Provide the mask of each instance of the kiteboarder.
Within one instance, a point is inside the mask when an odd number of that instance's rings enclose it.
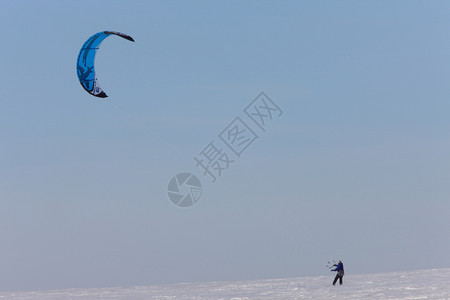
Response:
[[[338,263],[333,265],[333,267],[337,267],[331,270],[332,271],[336,271],[337,273],[333,282],[333,284],[334,286],[339,278],[339,284],[341,285],[343,284],[344,268],[343,264],[339,259]]]

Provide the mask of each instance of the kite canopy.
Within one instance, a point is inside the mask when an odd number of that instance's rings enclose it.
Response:
[[[78,56],[77,63],[77,72],[80,83],[87,92],[94,96],[102,98],[106,98],[107,96],[105,92],[101,88],[98,83],[95,73],[94,63],[96,52],[99,48],[102,41],[110,35],[116,35],[128,40],[134,42],[134,39],[128,35],[119,32],[109,31],[104,31],[95,34],[88,39],[84,44],[81,49]]]

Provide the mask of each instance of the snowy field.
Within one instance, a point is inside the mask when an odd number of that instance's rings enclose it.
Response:
[[[331,286],[334,272],[327,276],[233,282],[220,282],[198,283],[152,286],[125,287],[90,289],[74,289],[26,292],[12,292],[0,293],[0,299],[65,299],[125,299],[130,300],[153,299],[253,299],[328,299],[332,298],[339,299],[450,299],[450,269],[434,269],[417,271],[375,274],[355,275],[345,275],[343,286]]]

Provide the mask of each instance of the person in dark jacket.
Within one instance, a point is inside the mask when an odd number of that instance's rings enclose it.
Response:
[[[339,278],[339,284],[341,285],[343,284],[344,268],[343,264],[339,259],[338,263],[333,265],[333,266],[337,268],[330,270],[332,271],[336,271],[337,273],[335,278],[333,282],[333,284],[334,286]]]

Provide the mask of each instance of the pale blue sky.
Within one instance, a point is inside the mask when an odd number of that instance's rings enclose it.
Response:
[[[449,53],[450,3],[446,1],[147,1],[4,1],[0,1],[0,24],[3,28],[0,52],[0,168],[0,291],[16,290],[143,285],[168,283],[308,276],[328,274],[324,264],[331,259],[343,259],[347,274],[448,267],[450,224],[450,90]],[[285,112],[214,185],[196,169],[193,158],[230,123],[261,90],[266,92]],[[133,36],[135,44],[113,36],[104,41],[96,57],[98,81],[109,96],[106,101],[89,96],[81,87],[76,76],[76,55],[87,38],[102,30],[119,31]],[[200,174],[204,189],[200,202],[188,209],[179,209],[169,202],[166,191],[171,176],[186,171]]]

